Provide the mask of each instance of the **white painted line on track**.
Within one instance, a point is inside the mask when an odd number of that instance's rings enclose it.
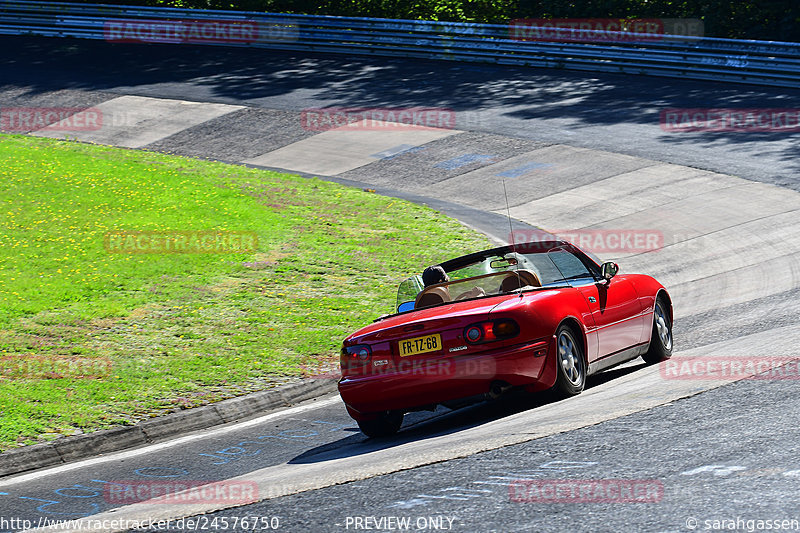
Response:
[[[39,471],[24,474],[0,481],[1,487],[27,482],[45,477],[95,465],[134,457],[170,448],[194,441],[221,435],[249,427],[258,425],[272,419],[290,415],[294,415],[314,409],[334,404],[341,401],[338,392],[336,396],[264,415],[257,418],[211,430],[200,430],[196,433],[168,441],[150,445],[135,449],[58,466]]]

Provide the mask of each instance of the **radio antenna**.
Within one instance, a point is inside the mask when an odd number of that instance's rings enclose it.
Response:
[[[515,246],[513,230],[512,221],[510,214],[510,209],[507,192],[505,181],[504,177],[502,181],[503,186],[505,199],[507,210],[507,217],[509,225],[510,233],[510,242],[513,250],[516,254]]]
[[[507,211],[507,217],[509,225],[510,233],[510,241],[512,252],[514,255],[514,259],[516,263],[515,274],[516,272],[519,287],[521,288],[522,284],[521,279],[519,273],[519,259],[517,258],[517,254],[515,240],[513,230],[512,219],[510,215],[510,208],[508,198],[506,185],[504,177],[502,180]]]

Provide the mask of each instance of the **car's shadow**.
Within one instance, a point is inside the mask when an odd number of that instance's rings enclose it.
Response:
[[[434,438],[458,432],[552,403],[558,400],[546,393],[531,394],[521,390],[513,390],[496,400],[481,402],[455,410],[439,407],[433,412],[419,412],[407,414],[403,426],[398,434],[392,437],[377,439],[368,439],[360,432],[327,444],[310,449],[290,460],[288,464],[303,464],[324,462],[347,457],[352,457],[399,446],[412,442]],[[586,390],[635,372],[647,366],[644,362],[622,366],[591,376],[587,379]]]

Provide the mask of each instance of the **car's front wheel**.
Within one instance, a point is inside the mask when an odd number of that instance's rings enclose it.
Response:
[[[672,325],[663,297],[657,299],[654,311],[654,318],[653,327],[650,344],[646,353],[642,356],[645,362],[649,364],[654,364],[671,358],[673,346]]]
[[[387,412],[382,414],[377,418],[365,421],[358,421],[359,428],[367,437],[374,438],[386,437],[396,434],[399,430],[402,424],[404,416],[402,412]]]
[[[552,391],[559,397],[563,398],[580,394],[584,389],[586,377],[586,366],[581,343],[577,341],[574,331],[568,325],[561,325],[556,332],[556,343],[557,351],[556,355],[557,371],[557,379]]]

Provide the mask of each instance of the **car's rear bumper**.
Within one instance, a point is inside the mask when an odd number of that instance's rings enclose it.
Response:
[[[396,410],[408,410],[486,393],[493,382],[500,381],[514,386],[535,385],[536,389],[548,388],[554,384],[556,376],[552,362],[555,341],[551,339],[546,342],[527,343],[471,356],[455,356],[416,362],[371,375],[342,377],[338,386],[340,394],[350,413],[357,420],[373,418],[377,413]],[[547,355],[534,356],[534,352],[547,347]]]

